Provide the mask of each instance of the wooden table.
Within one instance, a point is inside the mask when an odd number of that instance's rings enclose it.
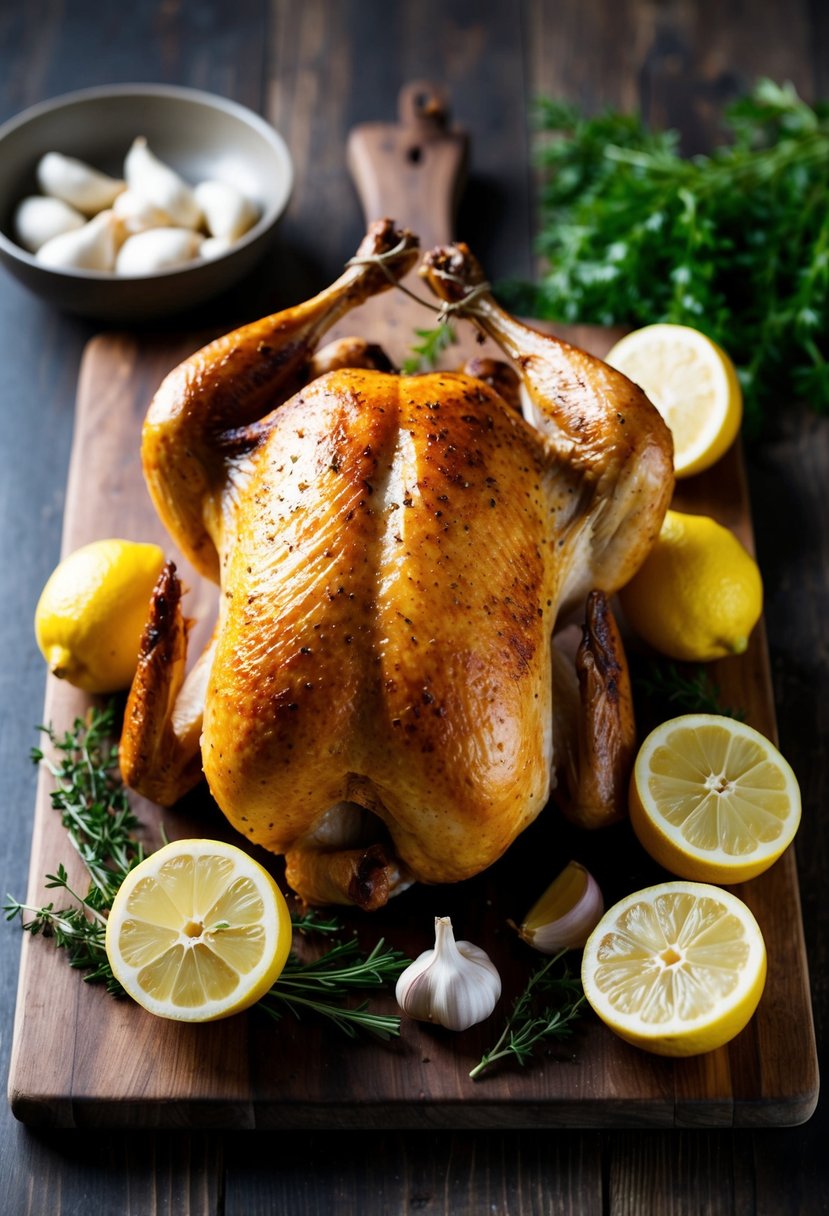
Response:
[[[474,134],[471,171],[457,226],[495,278],[532,273],[533,189],[526,107],[540,93],[563,96],[594,110],[602,105],[641,106],[650,122],[678,127],[688,153],[711,146],[723,104],[758,74],[792,80],[806,97],[829,96],[829,21],[810,0],[770,3],[574,0],[497,3],[288,0],[182,0],[177,4],[143,1],[116,10],[80,0],[68,7],[36,0],[0,8],[0,121],[46,97],[88,85],[139,80],[179,83],[223,93],[266,115],[286,136],[297,164],[297,186],[275,252],[251,281],[180,325],[228,325],[308,295],[331,279],[360,236],[363,221],[344,163],[345,135],[356,122],[394,118],[400,83],[421,76],[441,81],[451,90],[456,118]],[[0,1212],[254,1216],[258,1213],[554,1213],[815,1213],[827,1211],[826,1101],[804,1127],[772,1132],[364,1133],[31,1133],[2,1106]],[[42,709],[44,670],[30,630],[36,596],[57,559],[78,366],[86,341],[102,327],[56,314],[4,275],[0,281],[0,357],[4,427],[0,471],[2,580],[0,697],[0,851],[4,890],[22,891],[28,866],[35,772],[26,759]],[[829,596],[825,487],[829,465],[829,423],[804,414],[783,417],[775,437],[750,450],[748,461],[781,742],[802,783],[805,813],[797,848],[818,1042],[824,1043],[829,1003],[825,978],[829,916],[823,891],[829,836],[823,809],[828,790],[822,746],[828,654],[824,638]],[[7,1072],[20,938],[12,927],[0,933],[3,1075]]]

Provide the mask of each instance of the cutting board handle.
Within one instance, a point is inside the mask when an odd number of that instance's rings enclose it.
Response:
[[[423,249],[450,241],[453,235],[455,213],[465,176],[469,140],[465,132],[450,125],[449,96],[444,88],[430,81],[412,81],[403,86],[398,97],[398,123],[365,123],[352,129],[347,142],[347,162],[360,198],[366,222],[387,217],[418,234]]]

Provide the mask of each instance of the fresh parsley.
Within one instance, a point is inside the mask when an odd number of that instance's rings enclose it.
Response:
[[[545,99],[538,107],[538,128],[547,136],[539,154],[542,178],[540,251],[548,267],[538,284],[502,283],[497,294],[515,311],[567,322],[638,326],[659,321],[688,324],[707,334],[727,351],[737,366],[745,397],[747,430],[756,434],[782,403],[798,397],[823,412],[829,405],[829,104],[808,105],[792,87],[764,79],[725,112],[727,143],[708,156],[681,157],[676,132],[650,132],[638,116],[611,112],[588,118],[566,103]]]

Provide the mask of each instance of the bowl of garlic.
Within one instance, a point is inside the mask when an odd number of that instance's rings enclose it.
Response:
[[[249,272],[267,249],[291,193],[294,166],[280,133],[249,109],[221,97],[191,89],[159,85],[119,85],[82,90],[34,106],[0,127],[0,261],[27,287],[63,310],[115,323],[143,322],[185,311],[226,290]]]

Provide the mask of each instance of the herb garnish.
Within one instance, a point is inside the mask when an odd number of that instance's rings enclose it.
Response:
[[[510,1057],[515,1057],[522,1066],[529,1062],[537,1044],[546,1039],[564,1039],[572,1033],[572,1024],[578,1017],[585,999],[580,980],[565,970],[563,975],[551,975],[551,967],[565,955],[564,949],[536,969],[529,979],[523,991],[516,999],[501,1036],[491,1050],[485,1053],[478,1064],[470,1071],[469,1076],[475,1080],[497,1061]],[[540,1001],[539,997],[552,998]]]
[[[677,132],[649,132],[639,117],[612,112],[585,119],[569,104],[545,99],[539,106],[538,128],[554,137],[541,148],[542,183],[540,249],[550,268],[539,284],[503,284],[497,294],[514,310],[558,321],[637,326],[660,321],[689,324],[718,342],[736,362],[745,395],[747,425],[755,434],[769,413],[794,395],[823,411],[829,410],[829,104],[809,106],[792,87],[764,80],[727,110],[725,122],[732,141],[709,156],[680,157]]]
[[[422,341],[418,344],[412,344],[412,356],[403,362],[401,370],[404,374],[414,374],[432,369],[436,366],[441,354],[451,345],[455,343],[456,337],[452,326],[445,322],[441,322],[434,329],[415,329],[415,333]]]
[[[106,915],[126,874],[145,857],[143,847],[133,834],[140,827],[118,773],[118,748],[111,742],[115,725],[114,703],[103,709],[92,707],[86,720],[78,718],[61,738],[50,727],[40,727],[60,755],[57,764],[47,758],[40,748],[31,749],[33,762],[44,762],[56,783],[50,798],[90,876],[89,888],[84,896],[71,887],[63,864],[46,877],[46,888],[62,888],[75,903],[56,909],[53,902],[37,909],[8,896],[3,909],[9,922],[19,916],[25,932],[51,937],[57,947],[65,949],[70,966],[86,970],[85,981],[102,981],[112,995],[123,995],[123,989],[112,973],[105,950]],[[280,1016],[279,1003],[295,1012],[310,1011],[323,1016],[352,1038],[359,1028],[386,1039],[399,1033],[400,1017],[372,1013],[365,1003],[353,1009],[341,1004],[351,991],[383,989],[394,982],[410,960],[400,952],[378,943],[367,956],[361,954],[356,940],[336,943],[312,962],[302,962],[292,953],[276,985],[262,999],[261,1008],[275,1019]],[[343,931],[338,918],[311,909],[291,917],[295,929],[304,933],[333,934]]]
[[[634,683],[648,698],[667,708],[669,712],[711,713],[729,717],[740,721],[744,720],[744,713],[741,709],[724,706],[720,699],[720,689],[707,671],[699,666],[695,672],[681,671],[675,663],[652,661],[646,672],[635,678]]]

